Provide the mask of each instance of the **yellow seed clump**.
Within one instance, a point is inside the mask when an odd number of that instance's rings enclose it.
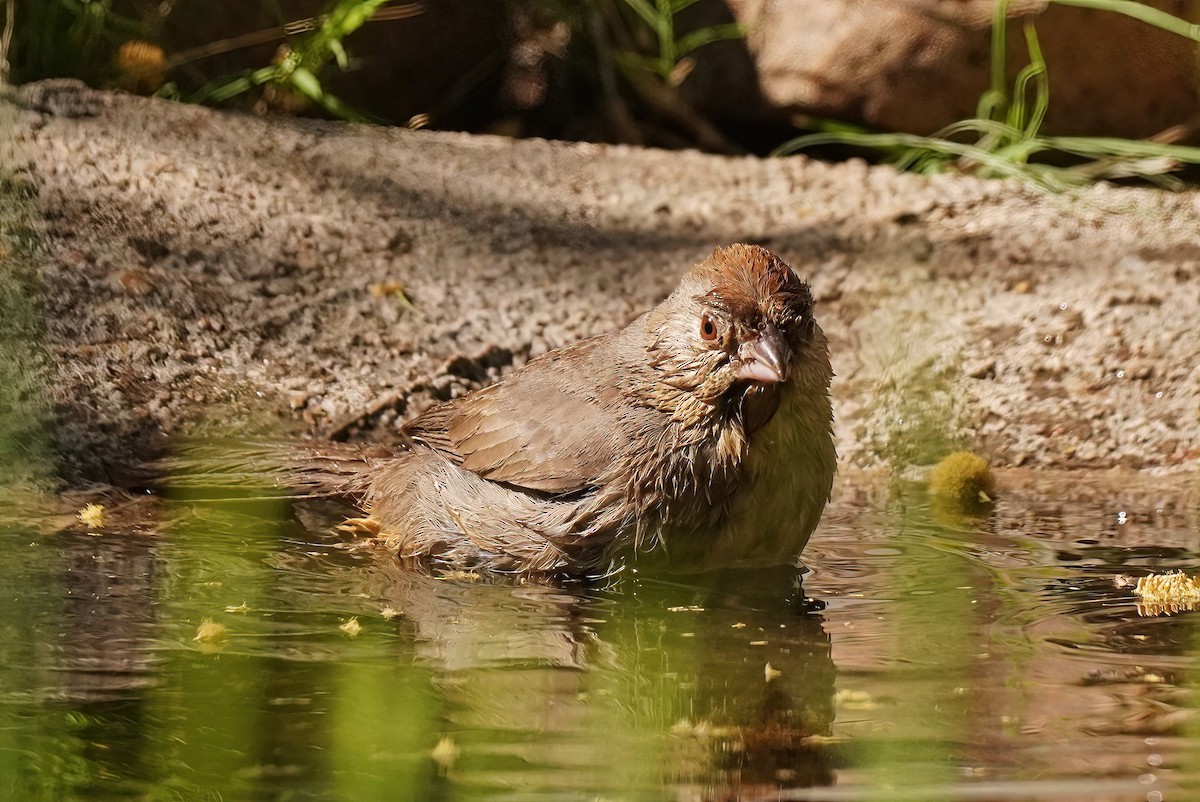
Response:
[[[459,757],[461,750],[450,736],[443,736],[431,751],[431,756],[442,774],[447,774],[452,770]]]
[[[215,622],[210,618],[204,618],[198,628],[193,640],[202,643],[215,643],[224,640],[228,632],[227,628],[222,624]]]
[[[1200,601],[1200,578],[1186,576],[1182,571],[1163,574],[1154,574],[1138,578],[1133,592],[1147,602],[1161,602]]]
[[[991,504],[996,498],[995,478],[986,459],[972,452],[960,451],[948,455],[935,466],[929,477],[929,491],[938,500],[968,508]]]
[[[105,524],[105,509],[103,505],[89,503],[81,510],[76,514],[80,522],[89,529],[95,529],[102,528]]]
[[[362,628],[357,617],[353,617],[340,624],[338,628],[350,637],[355,637],[361,632]]]
[[[118,50],[117,59],[117,67],[124,71],[150,67],[160,67],[165,65],[166,58],[163,49],[156,45],[141,40],[131,40],[123,43]]]
[[[165,53],[161,47],[144,41],[130,40],[122,44],[118,50],[116,58],[116,65],[120,75],[119,83],[125,90],[139,94],[151,95],[160,88],[165,81],[168,64]]]

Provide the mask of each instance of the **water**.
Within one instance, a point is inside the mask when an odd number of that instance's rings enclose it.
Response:
[[[860,800],[1182,800],[1199,798],[1195,674],[1197,612],[1145,618],[1114,576],[1197,565],[1200,530],[1186,484],[1081,475],[1057,479],[1012,476],[999,509],[984,521],[931,508],[922,489],[845,477],[803,567],[691,576],[628,570],[612,587],[556,587],[413,575],[371,550],[349,548],[332,530],[337,510],[269,503],[133,503],[98,535],[35,516],[4,520],[0,601],[0,798],[16,800]],[[195,640],[205,618],[225,627],[224,638]]]

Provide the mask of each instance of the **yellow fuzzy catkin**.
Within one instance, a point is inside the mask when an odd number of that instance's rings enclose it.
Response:
[[[149,42],[137,40],[131,40],[123,43],[118,50],[116,58],[116,65],[119,76],[118,82],[123,89],[137,94],[150,95],[159,89],[165,81],[168,65],[166,55],[162,48]]]
[[[1138,613],[1144,616],[1153,616],[1174,613],[1193,609],[1200,604],[1200,578],[1188,576],[1181,572],[1172,572],[1161,574],[1152,574],[1138,578],[1132,592],[1139,598]]]
[[[77,513],[77,518],[83,525],[89,529],[97,529],[105,527],[105,509],[103,505],[90,503]]]
[[[205,644],[210,644],[219,642],[225,639],[228,633],[227,628],[222,624],[215,622],[210,618],[204,618],[198,628],[193,640]]]
[[[1181,572],[1156,574],[1140,577],[1133,591],[1142,601],[1150,604],[1191,603],[1200,602],[1200,578],[1187,576]]]
[[[940,500],[969,507],[991,503],[996,498],[995,478],[986,459],[972,452],[960,451],[951,454],[942,459],[934,468],[929,477],[929,490],[934,497]]]

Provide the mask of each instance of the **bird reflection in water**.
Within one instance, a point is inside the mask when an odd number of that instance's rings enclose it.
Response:
[[[411,787],[428,799],[458,787],[527,789],[532,796],[584,789],[597,793],[668,788],[720,798],[833,782],[828,749],[821,740],[832,724],[834,669],[819,607],[805,598],[794,568],[716,573],[684,577],[646,568],[607,587],[413,572],[382,551],[344,549],[319,537],[328,527],[287,525],[235,515],[223,523],[204,513],[205,536],[186,526],[159,538],[75,536],[69,549],[70,601],[60,643],[55,697],[87,725],[90,747],[82,755],[112,782],[136,787],[193,779],[198,787],[223,787],[269,794],[300,786],[333,791],[349,772]],[[239,577],[260,588],[244,613],[224,618],[232,634],[222,650],[204,654],[190,638],[203,614],[195,596],[224,597],[247,585]],[[337,619],[356,611],[365,633],[352,640],[336,630]],[[401,613],[389,621],[379,613],[387,608]],[[353,769],[336,755],[353,754]]]

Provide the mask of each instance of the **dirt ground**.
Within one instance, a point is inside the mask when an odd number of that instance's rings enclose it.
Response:
[[[856,162],[833,165],[797,158],[767,160],[250,117],[84,89],[75,83],[55,82],[24,87],[6,109],[8,182],[37,191],[31,203],[48,369],[45,380],[66,477],[107,481],[178,436],[213,429],[388,440],[400,423],[432,402],[476,387],[549,348],[620,325],[665,295],[682,271],[720,244],[746,240],[768,245],[810,278],[833,350],[837,446],[846,468],[928,463],[956,445],[971,445],[1000,466],[1191,468],[1200,454],[1200,193],[1103,186],[1053,196],[1019,183],[908,175]]]

